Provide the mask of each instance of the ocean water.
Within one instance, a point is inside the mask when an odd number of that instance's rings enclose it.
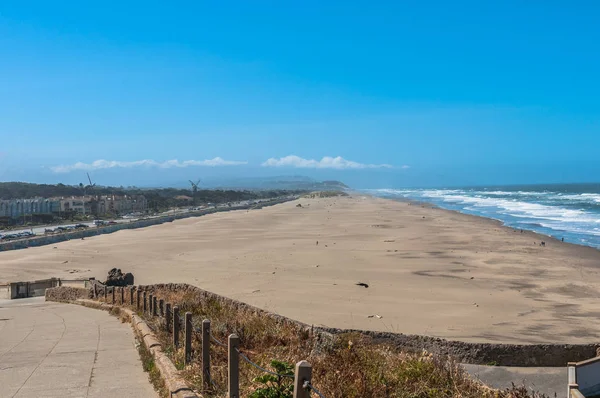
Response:
[[[533,231],[560,239],[563,238],[568,242],[600,248],[600,184],[568,184],[566,185],[544,185],[441,189],[385,189],[367,190],[371,194],[386,198],[397,199],[402,198],[432,203],[442,208],[454,210],[464,213],[496,219],[513,228]]]

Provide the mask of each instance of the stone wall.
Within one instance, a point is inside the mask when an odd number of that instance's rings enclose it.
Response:
[[[358,333],[371,337],[373,342],[392,345],[404,351],[415,352],[425,351],[438,355],[449,355],[463,363],[488,365],[493,364],[500,366],[549,367],[559,367],[566,366],[568,362],[576,362],[595,357],[600,344],[529,344],[523,345],[511,344],[473,343],[454,341],[428,336],[358,330],[314,327],[292,319],[257,308],[248,304],[213,293],[188,284],[158,284],[139,287],[142,289],[151,292],[164,290],[191,294],[200,300],[209,299],[224,303],[242,311],[249,311],[259,313],[276,319],[282,322],[290,322],[302,328],[309,328],[326,338],[345,333]]]
[[[46,245],[53,244],[74,239],[78,239],[116,232],[118,230],[142,228],[174,221],[178,219],[201,216],[214,213],[226,211],[238,210],[257,209],[282,203],[289,201],[291,199],[280,199],[276,200],[268,201],[255,205],[233,206],[229,208],[210,209],[194,212],[156,218],[140,220],[128,223],[122,223],[100,227],[94,227],[82,230],[52,235],[37,236],[32,238],[12,241],[0,243],[0,251],[14,250]]]
[[[86,299],[93,298],[93,295],[91,289],[83,288],[79,288],[64,286],[59,287],[51,288],[45,290],[45,297],[46,301],[64,302],[68,302],[73,301],[79,299]]]

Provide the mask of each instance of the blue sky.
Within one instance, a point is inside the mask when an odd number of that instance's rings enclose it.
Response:
[[[354,186],[364,188],[598,181],[600,136],[600,63],[598,18],[600,6],[597,2],[519,1],[489,2],[472,1],[370,2],[339,1],[269,2],[145,2],[8,1],[0,5],[0,180],[77,183],[90,171],[99,184],[148,185],[170,184],[196,177],[216,178],[299,174],[319,178],[338,178]]]

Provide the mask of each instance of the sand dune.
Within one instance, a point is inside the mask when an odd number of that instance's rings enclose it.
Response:
[[[113,266],[135,274],[136,283],[185,282],[283,314],[310,324],[430,335],[466,341],[527,343],[542,342],[596,342],[600,337],[597,300],[600,293],[600,251],[559,242],[533,233],[514,231],[493,221],[430,207],[367,197],[356,196],[348,198],[306,199],[259,210],[222,213],[139,229],[23,250],[0,253],[0,281],[27,280],[45,277],[104,277]],[[546,247],[539,247],[540,240],[546,240]],[[369,287],[356,286],[358,282],[365,282]]]

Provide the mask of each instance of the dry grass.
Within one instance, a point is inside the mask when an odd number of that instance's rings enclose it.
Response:
[[[241,310],[229,304],[213,299],[204,299],[195,293],[180,293],[165,290],[155,292],[160,297],[179,306],[181,315],[188,311],[192,313],[194,326],[199,329],[203,319],[210,319],[213,336],[225,344],[229,334],[236,333],[240,338],[242,352],[246,353],[253,361],[266,368],[273,359],[293,364],[301,360],[308,360],[313,365],[313,383],[327,398],[447,398],[451,397],[468,398],[533,398],[542,396],[528,392],[525,388],[514,388],[504,391],[493,390],[473,379],[451,358],[434,356],[426,353],[414,354],[399,352],[390,346],[374,344],[370,339],[359,334],[354,334],[326,337],[312,334],[293,323],[282,321],[248,310]],[[167,354],[181,371],[187,382],[197,391],[202,391],[205,396],[216,397],[224,396],[227,379],[227,349],[211,343],[211,372],[216,388],[205,388],[202,383],[200,333],[194,334],[193,343],[193,364],[183,369],[183,349],[175,350],[172,345],[172,336],[164,331],[162,324],[155,323],[154,329],[165,348]],[[240,371],[242,397],[246,397],[258,387],[252,380],[263,373],[241,360]],[[147,319],[150,324],[157,320]]]

